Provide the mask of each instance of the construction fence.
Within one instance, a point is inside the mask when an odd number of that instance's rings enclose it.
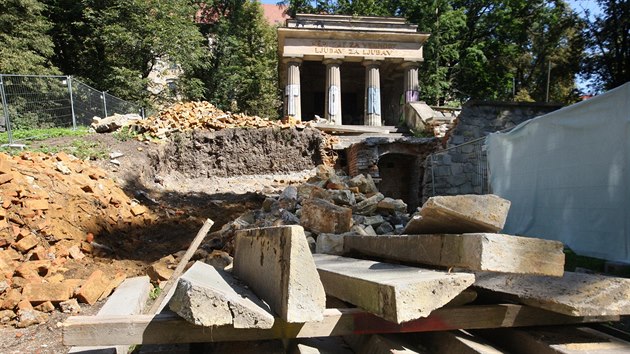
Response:
[[[14,144],[24,140],[42,137],[35,136],[38,129],[55,128],[76,128],[82,126],[89,126],[94,116],[103,118],[115,114],[123,114],[136,113],[143,116],[143,109],[137,104],[123,100],[108,93],[89,86],[70,76],[12,75],[0,74],[0,131],[7,133],[3,143]],[[33,136],[15,138],[15,132],[22,131],[33,131]]]

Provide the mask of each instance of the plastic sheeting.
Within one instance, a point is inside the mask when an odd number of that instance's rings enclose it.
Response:
[[[508,133],[497,133],[489,135],[486,140],[492,192],[513,202],[503,231],[507,233],[562,241],[578,254],[618,261],[630,262],[630,125],[630,82],[606,93],[523,123]]]

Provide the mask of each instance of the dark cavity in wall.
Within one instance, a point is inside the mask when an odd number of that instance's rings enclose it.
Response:
[[[380,192],[389,197],[403,200],[407,203],[409,212],[412,212],[419,204],[420,195],[419,194],[419,186],[422,185],[423,169],[420,165],[422,160],[418,156],[403,154],[391,153],[382,156],[379,160],[378,164],[378,168],[380,176],[380,181],[378,185]]]

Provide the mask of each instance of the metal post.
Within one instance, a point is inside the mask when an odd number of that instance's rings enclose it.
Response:
[[[145,108],[143,107],[141,107],[141,116],[144,121],[145,118]]]
[[[549,102],[549,93],[550,81],[550,77],[551,65],[552,65],[551,61],[549,61],[548,66],[547,80],[546,93],[546,101],[544,102]]]
[[[13,140],[10,121],[7,101],[6,96],[4,83],[4,79],[2,74],[0,74],[0,96],[3,108],[3,111],[8,138],[8,144],[13,144]]]
[[[106,118],[108,116],[107,111],[106,95],[105,97],[106,92],[104,91],[102,91],[103,102],[104,112],[104,117],[102,118]]]
[[[67,80],[66,78],[69,93],[71,110],[72,116],[72,120],[73,130],[77,130],[76,118],[75,114],[73,97],[72,84],[72,78],[71,76],[67,76]]]

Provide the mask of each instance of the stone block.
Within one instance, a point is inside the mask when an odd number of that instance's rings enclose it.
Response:
[[[405,234],[460,233],[487,232],[498,232],[503,228],[510,206],[510,202],[495,195],[459,195],[455,196],[445,196],[431,197],[413,217],[406,226],[404,232]]]
[[[564,260],[563,243],[555,241],[508,235],[485,233],[475,234],[449,234],[382,236],[377,237],[357,236],[343,240],[345,252],[356,252],[367,255],[396,261],[447,267],[455,267],[472,270],[541,275],[562,276],[564,269]]]
[[[396,199],[385,197],[384,199],[377,203],[377,209],[379,212],[383,212],[391,214],[395,212],[407,213],[407,205],[404,201],[400,199]]]
[[[79,289],[76,294],[77,299],[82,302],[92,305],[97,301],[106,289],[111,280],[107,278],[101,270],[96,270],[85,280]]]
[[[169,308],[188,321],[194,324],[208,327],[226,325],[232,325],[236,328],[272,328],[274,321],[274,317],[271,313],[269,307],[243,285],[226,272],[201,262],[197,262],[180,277],[175,291],[169,302]]]
[[[307,199],[304,203],[300,220],[301,225],[308,230],[318,233],[328,233],[341,234],[349,231],[352,225],[352,210],[348,208],[339,206],[321,199]]]
[[[362,201],[357,203],[353,208],[353,212],[359,215],[371,215],[375,213],[377,209],[378,203],[385,198],[383,194],[378,193]]]
[[[320,234],[317,238],[316,249],[316,253],[328,254],[333,255],[339,255],[343,254],[343,245],[344,235],[332,234]]]
[[[4,300],[0,305],[0,309],[5,310],[13,310],[22,299],[22,296],[20,291],[16,289],[10,289],[6,294],[4,298]]]
[[[389,321],[401,323],[428,316],[434,310],[443,306],[475,282],[474,274],[435,271],[400,265],[327,255],[315,254],[314,256],[316,266],[327,294],[351,303]]]
[[[309,321],[322,321],[325,307],[325,293],[317,272],[302,226],[284,226],[283,227],[254,229],[238,231],[236,235],[234,265],[233,271],[236,276],[247,284],[258,296],[269,304],[272,310],[280,316],[284,321],[292,323],[301,323]]]
[[[37,303],[49,301],[54,302],[60,302],[69,300],[73,293],[73,289],[66,283],[62,282],[63,283],[28,283],[23,289],[23,297],[24,297],[33,303]]]
[[[379,192],[370,174],[365,175],[358,175],[352,178],[348,182],[349,187],[357,187],[361,193],[366,194],[375,193]]]

